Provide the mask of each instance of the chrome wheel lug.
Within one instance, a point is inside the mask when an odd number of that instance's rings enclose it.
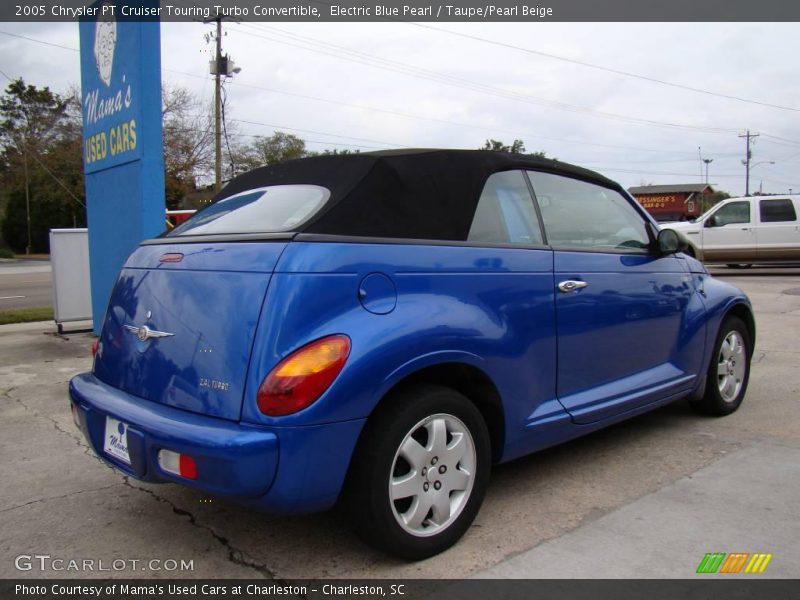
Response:
[[[444,474],[447,470],[447,468],[445,465],[441,465],[438,470],[440,474]]]
[[[423,485],[423,489],[426,493],[429,489],[429,483],[427,482],[426,481]]]
[[[421,472],[421,474],[424,478],[427,474],[427,468],[423,468]]]
[[[431,465],[436,465],[438,461],[438,457],[434,456],[431,460]]]
[[[434,484],[435,491],[436,490],[440,490],[441,488],[441,483],[440,481],[436,481]]]

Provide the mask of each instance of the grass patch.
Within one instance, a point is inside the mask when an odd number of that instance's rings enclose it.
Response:
[[[53,320],[54,318],[53,307],[31,307],[29,308],[24,308],[0,310],[0,325],[15,323],[22,323]]]
[[[0,258],[7,259],[12,259],[16,256],[15,255],[12,251],[6,248],[1,248],[0,246]]]

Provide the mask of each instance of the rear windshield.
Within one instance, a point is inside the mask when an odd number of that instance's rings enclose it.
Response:
[[[330,197],[330,192],[326,188],[312,185],[277,185],[246,191],[220,200],[196,214],[170,232],[167,237],[189,235],[253,233],[292,231],[316,213]]]

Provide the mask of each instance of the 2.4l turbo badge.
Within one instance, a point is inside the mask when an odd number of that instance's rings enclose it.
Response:
[[[201,377],[199,383],[199,388],[206,388],[221,391],[228,391],[230,387],[230,383],[212,379]]]

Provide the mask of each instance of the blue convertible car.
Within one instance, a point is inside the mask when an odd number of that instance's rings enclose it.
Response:
[[[100,457],[128,475],[151,482],[177,482],[271,511],[293,513],[325,510],[339,503],[364,539],[398,556],[417,559],[442,551],[457,541],[480,510],[492,466],[576,437],[685,397],[701,412],[724,416],[738,408],[746,391],[756,329],[750,304],[743,292],[711,277],[701,263],[683,253],[677,233],[662,230],[618,184],[585,169],[534,157],[480,151],[410,150],[309,158],[254,170],[231,181],[212,204],[169,233],[141,244],[126,261],[110,299],[91,372],[74,377],[69,388],[74,419]]]

